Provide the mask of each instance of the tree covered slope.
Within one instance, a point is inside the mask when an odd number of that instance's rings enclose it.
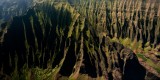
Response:
[[[114,26],[114,17],[110,18],[110,14],[103,10],[107,10],[105,1],[102,0],[97,2],[95,1],[80,5],[71,5],[65,2],[45,2],[37,4],[33,7],[28,10],[24,15],[13,17],[10,21],[6,22],[1,25],[0,36],[0,79],[27,80],[91,80],[95,79],[100,80],[141,80],[149,78],[154,79],[158,79],[158,76],[152,73],[145,75],[149,72],[140,64],[136,55],[131,49],[127,48],[129,46],[123,46],[123,39],[121,42],[116,40],[120,40],[119,37],[126,37],[130,35],[122,36],[125,35],[125,31],[118,33],[116,32],[117,26]],[[127,26],[128,22],[126,22],[123,28],[127,30]],[[80,1],[76,3],[84,3]],[[138,55],[142,58],[144,56]],[[106,21],[112,21],[111,23]],[[153,78],[150,75],[154,76]],[[85,6],[82,8],[80,7]]]

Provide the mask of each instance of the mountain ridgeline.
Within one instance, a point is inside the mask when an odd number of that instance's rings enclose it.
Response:
[[[0,46],[0,64],[1,70],[4,74],[8,75],[12,78],[13,74],[17,73],[18,77],[13,78],[26,80],[29,79],[33,80],[36,79],[36,73],[34,68],[40,68],[45,70],[46,69],[50,70],[50,74],[46,77],[42,76],[40,80],[48,79],[53,80],[60,80],[69,79],[73,80],[80,79],[80,80],[85,79],[91,80],[93,79],[110,80],[114,79],[115,80],[123,79],[124,80],[143,80],[146,74],[146,70],[140,65],[136,56],[131,50],[125,47],[121,44],[114,42],[112,42],[107,34],[102,34],[104,29],[98,29],[93,27],[92,23],[89,18],[85,17],[79,12],[74,8],[67,3],[51,3],[53,4],[45,3],[41,3],[28,10],[26,14],[19,16],[14,17],[10,22],[7,22],[1,25],[2,30],[0,32],[1,33],[0,38],[1,43]],[[27,79],[24,72],[25,68],[27,70],[34,69],[30,73],[31,74]],[[96,35],[100,34],[101,36]]]

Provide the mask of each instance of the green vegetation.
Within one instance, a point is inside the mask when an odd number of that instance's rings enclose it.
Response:
[[[141,58],[145,61],[147,61],[147,59],[143,54],[139,53],[136,55]]]
[[[133,52],[138,53],[136,55],[157,71],[160,74],[160,68],[150,59],[145,56],[145,54],[153,50],[159,46],[160,34],[160,8],[158,0],[154,0],[151,4],[150,0],[96,0],[79,0],[81,1],[74,0],[71,5],[70,1],[64,0],[61,2],[57,2],[53,0],[48,0],[44,2],[37,4],[33,7],[28,10],[26,14],[19,16],[13,17],[9,24],[6,25],[4,29],[0,30],[3,35],[4,36],[0,35],[0,40],[3,39],[2,46],[0,43],[0,52],[6,56],[2,57],[2,63],[8,63],[0,66],[2,69],[0,72],[10,76],[8,77],[13,80],[54,80],[59,79],[63,80],[90,79],[102,79],[100,80],[110,79],[110,76],[117,80],[124,78],[129,79],[125,75],[132,75],[126,73],[128,69],[126,67],[130,61],[135,61],[131,64],[134,64],[133,67],[139,67],[139,63],[136,56]],[[137,73],[131,78],[138,78],[139,74]],[[8,73],[6,68],[11,68]],[[5,33],[7,27],[9,32]],[[1,78],[1,73],[0,74],[0,80]]]

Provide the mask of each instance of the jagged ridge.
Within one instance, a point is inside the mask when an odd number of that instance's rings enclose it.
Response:
[[[81,75],[86,74],[91,78],[104,79],[115,79],[138,80],[144,79],[145,75],[145,70],[139,63],[136,56],[130,49],[123,47],[123,45],[114,42],[110,42],[110,39],[105,35],[102,36],[96,35],[102,32],[100,31],[96,32],[96,28],[91,27],[95,25],[90,24],[89,20],[80,14],[73,8],[69,4],[63,3],[59,3],[47,4],[43,3],[37,5],[33,8],[29,10],[26,14],[22,16],[14,17],[12,21],[7,25],[3,27],[8,27],[8,30],[4,37],[4,41],[1,46],[0,50],[1,54],[1,62],[3,65],[4,74],[5,73],[9,75],[13,72],[13,73],[17,75],[11,75],[11,78],[15,78],[20,79],[22,75],[24,78],[32,79],[31,78],[35,79],[39,77],[42,79],[57,79],[63,77],[58,76],[59,74],[63,76],[67,76],[67,79],[77,79],[81,78]],[[29,76],[24,77],[25,74],[22,69],[26,70],[30,68],[34,68],[37,67],[50,70],[49,76],[41,76],[41,74],[36,73],[34,69],[29,73],[34,76]],[[19,73],[22,72],[23,74],[17,74],[15,73]]]

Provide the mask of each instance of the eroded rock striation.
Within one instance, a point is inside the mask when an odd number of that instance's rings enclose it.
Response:
[[[100,80],[144,80],[146,71],[139,63],[137,58],[133,51],[125,47],[121,44],[114,42],[110,41],[110,38],[106,35],[100,36],[102,37],[97,36],[94,32],[96,31],[88,21],[88,19],[82,16],[73,8],[69,4],[65,3],[59,3],[47,4],[41,3],[43,4],[38,4],[32,8],[28,10],[28,11],[25,15],[14,17],[12,21],[9,24],[0,26],[2,27],[0,39],[1,40],[0,49],[0,65],[2,73],[7,75],[12,76],[11,73],[17,71],[19,76],[23,75],[23,69],[34,69],[30,71],[31,75],[28,79],[36,79],[36,73],[34,68],[40,68],[47,70],[51,73],[43,73],[46,74],[50,74],[46,77],[41,77],[42,74],[38,74],[41,78],[41,79],[62,80],[66,79],[81,80],[85,79],[90,80],[95,79]],[[0,77],[0,78],[4,79],[4,77]]]

